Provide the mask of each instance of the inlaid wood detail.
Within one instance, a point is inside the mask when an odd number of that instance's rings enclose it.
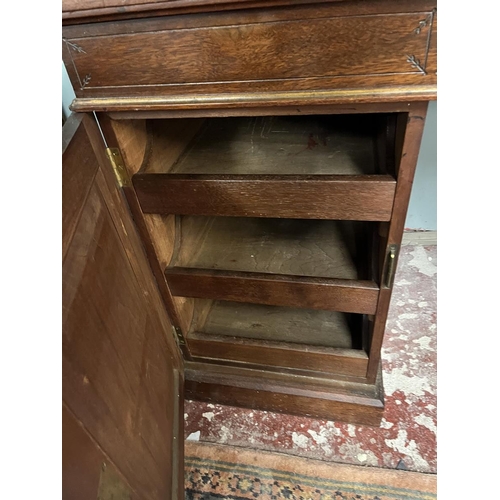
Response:
[[[424,67],[420,64],[420,60],[413,55],[407,55],[407,62],[411,64],[411,66],[419,70],[422,74],[426,75],[427,73]]]

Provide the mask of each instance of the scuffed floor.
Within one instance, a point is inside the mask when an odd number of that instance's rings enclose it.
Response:
[[[402,468],[422,472],[436,473],[436,396],[436,324],[437,246],[402,246],[382,352],[384,385],[386,397],[384,417],[379,428],[342,423],[190,401],[185,402],[185,429],[187,439],[286,453],[334,462],[392,468]]]

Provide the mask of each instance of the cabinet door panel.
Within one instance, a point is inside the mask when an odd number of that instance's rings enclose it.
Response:
[[[113,469],[115,478],[120,478],[122,491],[130,491],[130,498],[158,499],[163,498],[183,498],[182,480],[183,468],[182,399],[183,365],[172,335],[172,327],[162,307],[155,284],[123,197],[114,181],[108,166],[102,162],[103,146],[97,142],[96,125],[90,117],[72,117],[66,132],[73,136],[63,154],[63,194],[63,225],[63,402],[65,414],[71,415],[72,424],[63,427],[63,447],[66,457],[73,457],[71,467],[62,470],[80,470],[79,474],[65,475],[63,496],[68,499],[78,487],[104,488],[103,471]],[[102,480],[96,481],[95,461],[86,461],[82,442],[89,449],[89,439],[105,460],[99,471]],[[75,439],[74,425],[81,427],[87,438]]]

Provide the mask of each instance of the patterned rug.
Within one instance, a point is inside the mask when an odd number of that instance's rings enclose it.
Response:
[[[186,442],[185,451],[185,480],[186,500],[256,500],[432,500],[436,499],[436,475],[427,474],[362,466],[354,466],[320,461],[268,452],[263,452],[227,446]]]

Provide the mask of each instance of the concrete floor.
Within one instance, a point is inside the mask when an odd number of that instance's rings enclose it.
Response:
[[[437,398],[436,375],[436,326],[437,246],[402,246],[382,352],[385,395],[385,411],[381,426],[377,428],[231,407],[190,401],[185,402],[185,433],[186,439],[272,451],[335,462],[391,468],[404,468],[415,471],[435,473],[437,467],[436,452]]]

